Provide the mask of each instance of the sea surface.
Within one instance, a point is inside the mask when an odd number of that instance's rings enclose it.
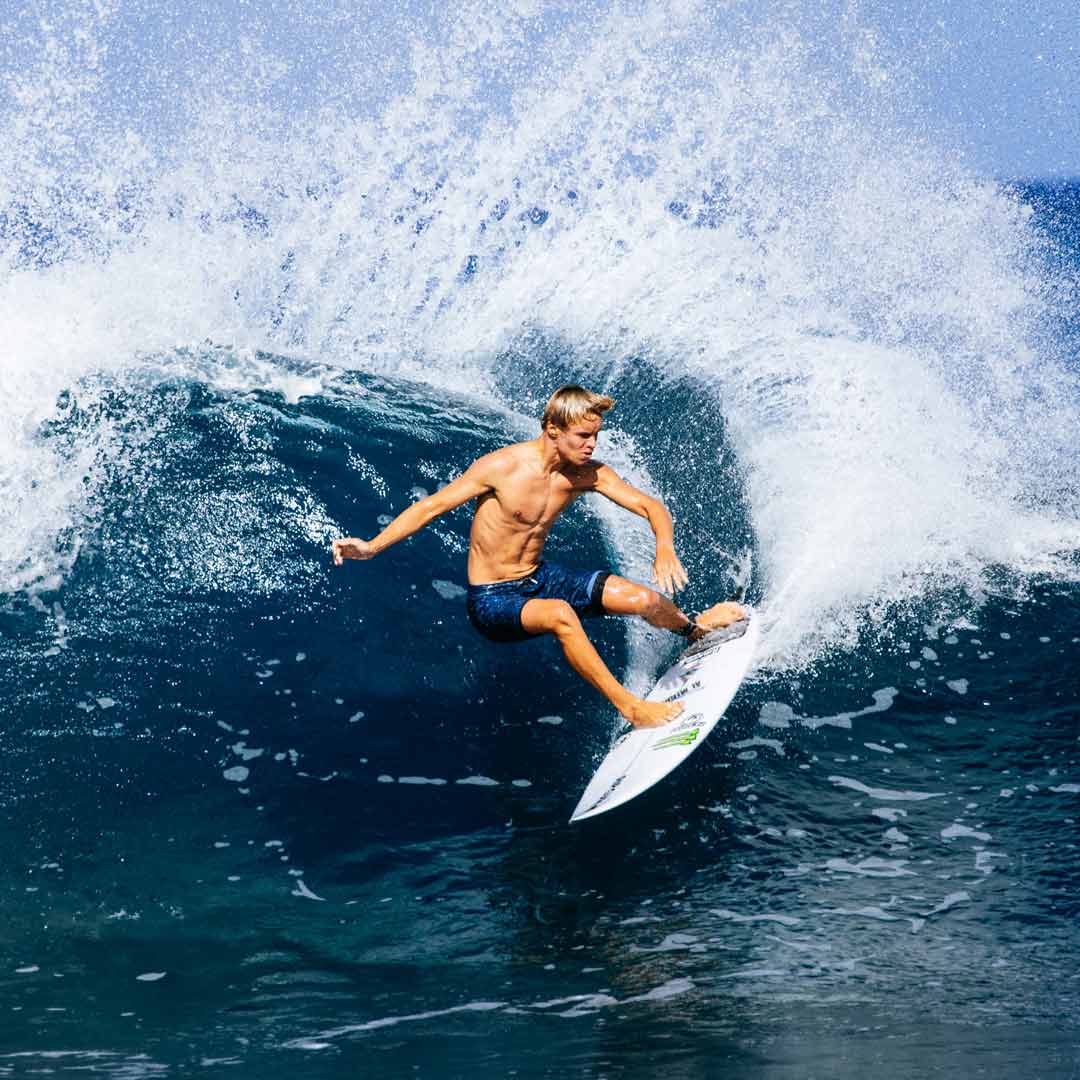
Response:
[[[67,6],[13,17],[0,128],[0,807],[0,1076],[473,1077],[858,1078],[1080,1077],[1080,184],[978,176],[944,137],[919,128],[901,79],[877,79],[860,28],[774,23],[736,6],[536,15],[482,6],[379,30],[332,11],[185,24],[156,9]],[[533,435],[547,394],[569,379],[614,396],[597,455],[671,507],[692,609],[744,589],[764,627],[757,663],[724,720],[684,766],[628,806],[573,827],[566,819],[620,726],[610,707],[569,671],[551,641],[497,647],[472,632],[464,611],[468,506],[370,562],[330,565],[334,536],[366,536],[492,449]],[[551,534],[550,558],[648,580],[652,550],[647,526],[610,504],[582,499]],[[615,619],[590,625],[612,670],[641,693],[677,652],[671,637]]]

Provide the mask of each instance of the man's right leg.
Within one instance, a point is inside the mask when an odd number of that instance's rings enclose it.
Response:
[[[579,617],[568,602],[556,599],[531,599],[521,609],[521,626],[531,634],[551,633],[556,637],[568,661],[575,671],[605,696],[634,727],[660,726],[674,719],[682,710],[682,703],[647,702],[633,695],[615,679],[584,632]]]
[[[612,574],[606,580],[602,595],[602,604],[605,612],[610,614],[639,616],[655,627],[679,633],[687,626],[688,617],[667,597],[643,584]],[[707,632],[730,624],[744,617],[745,612],[741,605],[733,602],[721,602],[700,613],[695,620],[701,632],[693,640]]]

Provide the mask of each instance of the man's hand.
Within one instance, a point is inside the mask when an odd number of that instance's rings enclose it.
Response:
[[[671,547],[658,547],[653,567],[653,577],[660,591],[669,594],[674,594],[677,590],[686,586],[689,580],[686,571]]]
[[[335,566],[340,566],[345,559],[353,559],[366,560],[374,557],[376,552],[370,542],[357,538],[342,538],[333,540],[332,547],[333,561]]]

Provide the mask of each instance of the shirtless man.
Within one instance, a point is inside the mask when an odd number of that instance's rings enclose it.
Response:
[[[558,516],[579,496],[595,491],[648,521],[657,539],[653,575],[659,589],[671,593],[687,584],[688,577],[673,547],[673,520],[664,505],[622,480],[611,468],[592,459],[604,413],[614,405],[613,399],[567,384],[552,394],[543,415],[540,435],[535,439],[503,448],[478,459],[456,480],[402,512],[373,539],[343,538],[332,541],[334,565],[349,559],[369,559],[470,499],[476,499],[468,559],[468,615],[476,630],[492,641],[511,642],[546,633],[554,634],[573,669],[611,701],[620,714],[636,727],[661,726],[682,712],[682,703],[647,702],[629,692],[611,673],[582,629],[581,618],[607,614],[634,615],[690,640],[744,617],[738,603],[719,603],[692,619],[660,592],[603,570],[577,571],[542,560],[545,541]]]

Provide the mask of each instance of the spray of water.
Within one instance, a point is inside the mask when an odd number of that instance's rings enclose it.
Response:
[[[1078,415],[1075,371],[1058,320],[1077,295],[1076,282],[1049,255],[1020,198],[972,175],[898,116],[895,72],[849,7],[822,44],[820,28],[787,3],[758,10],[690,3],[604,7],[457,5],[452,15],[382,24],[300,12],[212,33],[151,6],[63,5],[41,20],[22,19],[9,39],[0,149],[0,303],[5,327],[5,415],[0,424],[0,590],[52,589],[71,565],[102,468],[126,443],[103,414],[72,440],[50,439],[44,429],[73,399],[84,412],[112,386],[189,374],[215,384],[313,393],[339,369],[396,373],[492,398],[498,360],[536,328],[565,344],[583,378],[605,378],[645,361],[665,378],[691,382],[710,405],[739,463],[756,543],[755,572],[769,622],[768,662],[797,667],[936,587],[981,596],[991,568],[1063,574],[1080,539],[1080,482],[1072,441]],[[316,364],[299,390],[294,366],[267,360],[259,350]],[[705,462],[691,482],[707,501],[717,482]],[[655,422],[671,423],[659,395]]]

